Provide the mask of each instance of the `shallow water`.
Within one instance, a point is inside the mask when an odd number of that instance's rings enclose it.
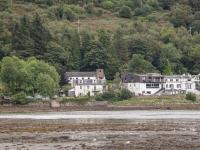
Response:
[[[34,119],[38,120],[42,119],[47,120],[67,119],[83,119],[81,120],[88,119],[95,119],[99,120],[101,119],[106,120],[104,119],[119,120],[131,120],[140,119],[144,120],[148,119],[152,120],[169,119],[191,119],[200,120],[200,111],[190,111],[186,110],[180,111],[181,110],[175,111],[168,111],[170,110],[164,111],[157,110],[153,111],[152,110],[150,111],[80,111],[64,112],[60,112],[40,113],[1,113],[0,115],[0,119]]]

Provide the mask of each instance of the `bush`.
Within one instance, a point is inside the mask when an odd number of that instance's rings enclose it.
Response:
[[[53,5],[53,0],[35,0],[35,3],[40,4],[45,4],[50,6]]]
[[[67,98],[63,98],[61,102],[64,103],[73,103],[84,104],[90,100],[90,98],[88,97],[79,97],[73,98],[69,98],[65,97]]]
[[[68,7],[64,7],[63,12],[63,18],[69,20],[69,21],[73,21],[77,19],[77,17],[73,10],[72,9]]]
[[[125,18],[131,18],[132,14],[131,12],[131,8],[127,6],[123,6],[120,10],[119,12],[119,16]]]
[[[26,94],[23,92],[19,92],[21,93],[18,93],[12,96],[12,102],[15,104],[24,105],[28,103],[29,102],[27,98],[26,99]]]
[[[138,16],[145,16],[151,13],[152,9],[152,7],[148,5],[144,5],[144,6],[140,8],[136,8],[135,10],[135,14],[133,15]]]
[[[128,90],[126,89],[122,89],[119,94],[118,96],[120,100],[126,100],[132,97],[132,93]]]
[[[95,13],[95,9],[93,4],[91,3],[90,3],[86,5],[85,8],[86,12],[89,14],[94,14]]]
[[[104,1],[102,4],[102,8],[109,10],[112,10],[114,6],[114,4],[110,1]]]
[[[193,102],[197,101],[195,100],[197,99],[195,94],[193,93],[187,93],[186,96],[186,100],[188,100]]]
[[[110,92],[106,92],[102,94],[96,96],[95,100],[100,101],[105,101],[114,100],[116,97],[115,93],[112,91],[108,91]]]

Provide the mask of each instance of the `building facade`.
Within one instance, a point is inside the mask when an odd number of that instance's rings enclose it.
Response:
[[[137,96],[148,95],[152,95],[157,93],[163,89],[164,83],[164,77],[159,74],[146,74],[140,75],[142,74],[135,74],[127,73],[123,76],[122,80],[124,88],[128,89],[130,91],[136,95]]]
[[[124,87],[133,93],[137,96],[148,95],[162,95],[166,94],[167,95],[183,93],[191,92],[197,94],[199,94],[199,92],[196,87],[197,82],[199,82],[199,78],[198,76],[184,75],[179,75],[165,76],[158,74],[137,74],[127,73],[123,75],[122,82]]]
[[[66,75],[67,82],[71,85],[72,88],[68,91],[68,96],[76,96],[76,97],[80,96],[84,96],[88,95],[93,96],[99,93],[103,93],[106,89],[106,80],[105,76],[104,71],[103,69],[97,69],[96,72],[67,72]]]
[[[197,76],[185,75],[172,75],[170,76],[166,76],[164,77],[165,83],[164,85],[165,89],[164,93],[169,94],[173,94],[186,93],[190,92],[198,94],[198,89],[197,91],[196,85],[199,80],[195,77]]]

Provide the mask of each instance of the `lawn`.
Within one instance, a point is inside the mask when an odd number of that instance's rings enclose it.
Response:
[[[176,104],[199,104],[199,100],[198,100],[195,102],[190,101],[186,100],[184,95],[181,95],[177,96],[168,96],[152,97],[135,97],[127,100],[119,101],[113,101],[113,104],[118,105],[159,105]]]

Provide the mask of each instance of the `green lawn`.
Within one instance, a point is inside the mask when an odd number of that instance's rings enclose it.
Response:
[[[186,100],[185,97],[186,96],[163,96],[161,97],[136,97],[128,100],[118,101],[114,101],[113,104],[118,105],[159,105],[176,104],[199,104],[199,101],[194,102]]]

